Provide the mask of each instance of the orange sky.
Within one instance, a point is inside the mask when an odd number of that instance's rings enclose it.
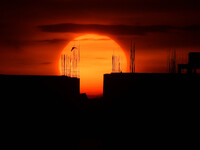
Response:
[[[128,71],[127,64],[127,57],[124,50],[114,41],[110,38],[109,37],[95,34],[87,34],[76,38],[73,41],[69,42],[62,52],[62,54],[70,55],[71,54],[72,56],[71,48],[74,46],[78,46],[79,42],[80,44],[80,91],[81,93],[85,93],[90,97],[99,96],[103,95],[103,75],[106,73],[111,73],[112,71],[112,55],[120,56],[121,58],[122,69],[123,73]],[[60,68],[61,59],[59,62],[60,74],[61,72],[61,66]]]
[[[187,63],[187,54],[191,51],[200,51],[200,12],[199,5],[200,1],[195,0],[185,1],[164,0],[160,1],[156,0],[147,1],[141,0],[83,0],[42,0],[38,1],[20,0],[12,0],[8,1],[1,1],[0,10],[0,74],[41,75],[61,75],[58,67],[60,56],[66,46],[76,38],[86,34],[96,34],[109,37],[117,43],[128,57],[127,61],[129,64],[129,59],[130,41],[133,40],[136,45],[136,72],[149,73],[164,73],[168,71],[167,65],[168,49],[173,48],[185,58],[178,60],[184,60],[183,62]],[[96,55],[102,55],[98,49],[107,49],[108,43],[106,47],[100,47],[101,44],[97,44],[99,48],[95,48]],[[102,59],[96,59],[95,62],[99,61],[104,62]],[[93,42],[88,41],[90,46]],[[112,48],[108,48],[110,53]],[[88,50],[83,50],[86,54]],[[91,67],[95,64],[90,63]]]

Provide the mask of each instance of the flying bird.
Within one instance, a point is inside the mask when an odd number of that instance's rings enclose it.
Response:
[[[78,47],[72,47],[71,51],[72,51]]]

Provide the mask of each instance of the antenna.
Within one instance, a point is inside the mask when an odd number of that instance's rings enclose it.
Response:
[[[132,73],[132,41],[131,41],[130,54],[130,73]]]
[[[176,50],[174,49],[169,49],[169,73],[176,73]]]
[[[115,70],[116,62],[116,56],[114,55],[114,51],[113,49],[112,62],[112,72],[115,72],[116,68]]]
[[[121,61],[121,57],[117,55],[116,56],[113,50],[112,61],[112,73],[117,73],[122,72],[121,65],[122,65]]]
[[[135,42],[133,46],[132,42],[131,40],[131,44],[130,55],[130,71],[131,73],[135,73]]]
[[[77,69],[77,76],[79,79],[80,75],[80,39],[78,42],[78,56]]]
[[[65,75],[65,54],[64,56],[64,77]]]
[[[135,44],[134,42],[133,55],[133,71],[135,74]]]
[[[77,47],[75,45],[71,47],[73,48],[71,50],[69,54],[69,55],[62,54],[61,57],[61,67],[62,75],[64,76],[75,77],[79,78],[80,72],[80,40],[79,43]]]
[[[65,75],[65,55],[63,53],[61,56],[61,67],[62,75],[66,76]]]

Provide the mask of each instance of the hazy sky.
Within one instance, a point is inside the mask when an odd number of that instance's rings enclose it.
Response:
[[[180,51],[199,51],[200,45],[200,0],[110,0],[23,0],[4,0],[0,2],[0,74],[51,74],[49,75],[58,74],[58,59],[62,50],[67,44],[71,40],[76,37],[88,33],[95,33],[109,36],[117,42],[125,51],[129,50],[131,38],[136,44],[136,70],[139,72],[166,72],[167,52],[169,48],[174,48]]]

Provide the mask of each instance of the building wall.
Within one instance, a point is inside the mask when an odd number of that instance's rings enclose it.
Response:
[[[45,103],[47,104],[51,102],[51,103],[55,103],[59,101],[65,102],[74,99],[79,96],[80,92],[80,80],[77,78],[72,78],[64,76],[22,76],[2,75],[0,76],[1,88],[2,88],[1,95],[1,101],[20,102],[23,104],[24,102],[27,103],[31,104],[32,103],[36,104]]]
[[[108,99],[114,99],[112,100],[118,99],[126,101],[132,100],[131,101],[162,101],[169,100],[167,101],[179,100],[183,100],[184,98],[191,99],[196,99],[197,96],[198,98],[198,92],[199,88],[198,88],[200,81],[200,75],[176,74],[149,74],[129,73],[114,73],[110,74],[105,74],[104,77],[104,97]]]

